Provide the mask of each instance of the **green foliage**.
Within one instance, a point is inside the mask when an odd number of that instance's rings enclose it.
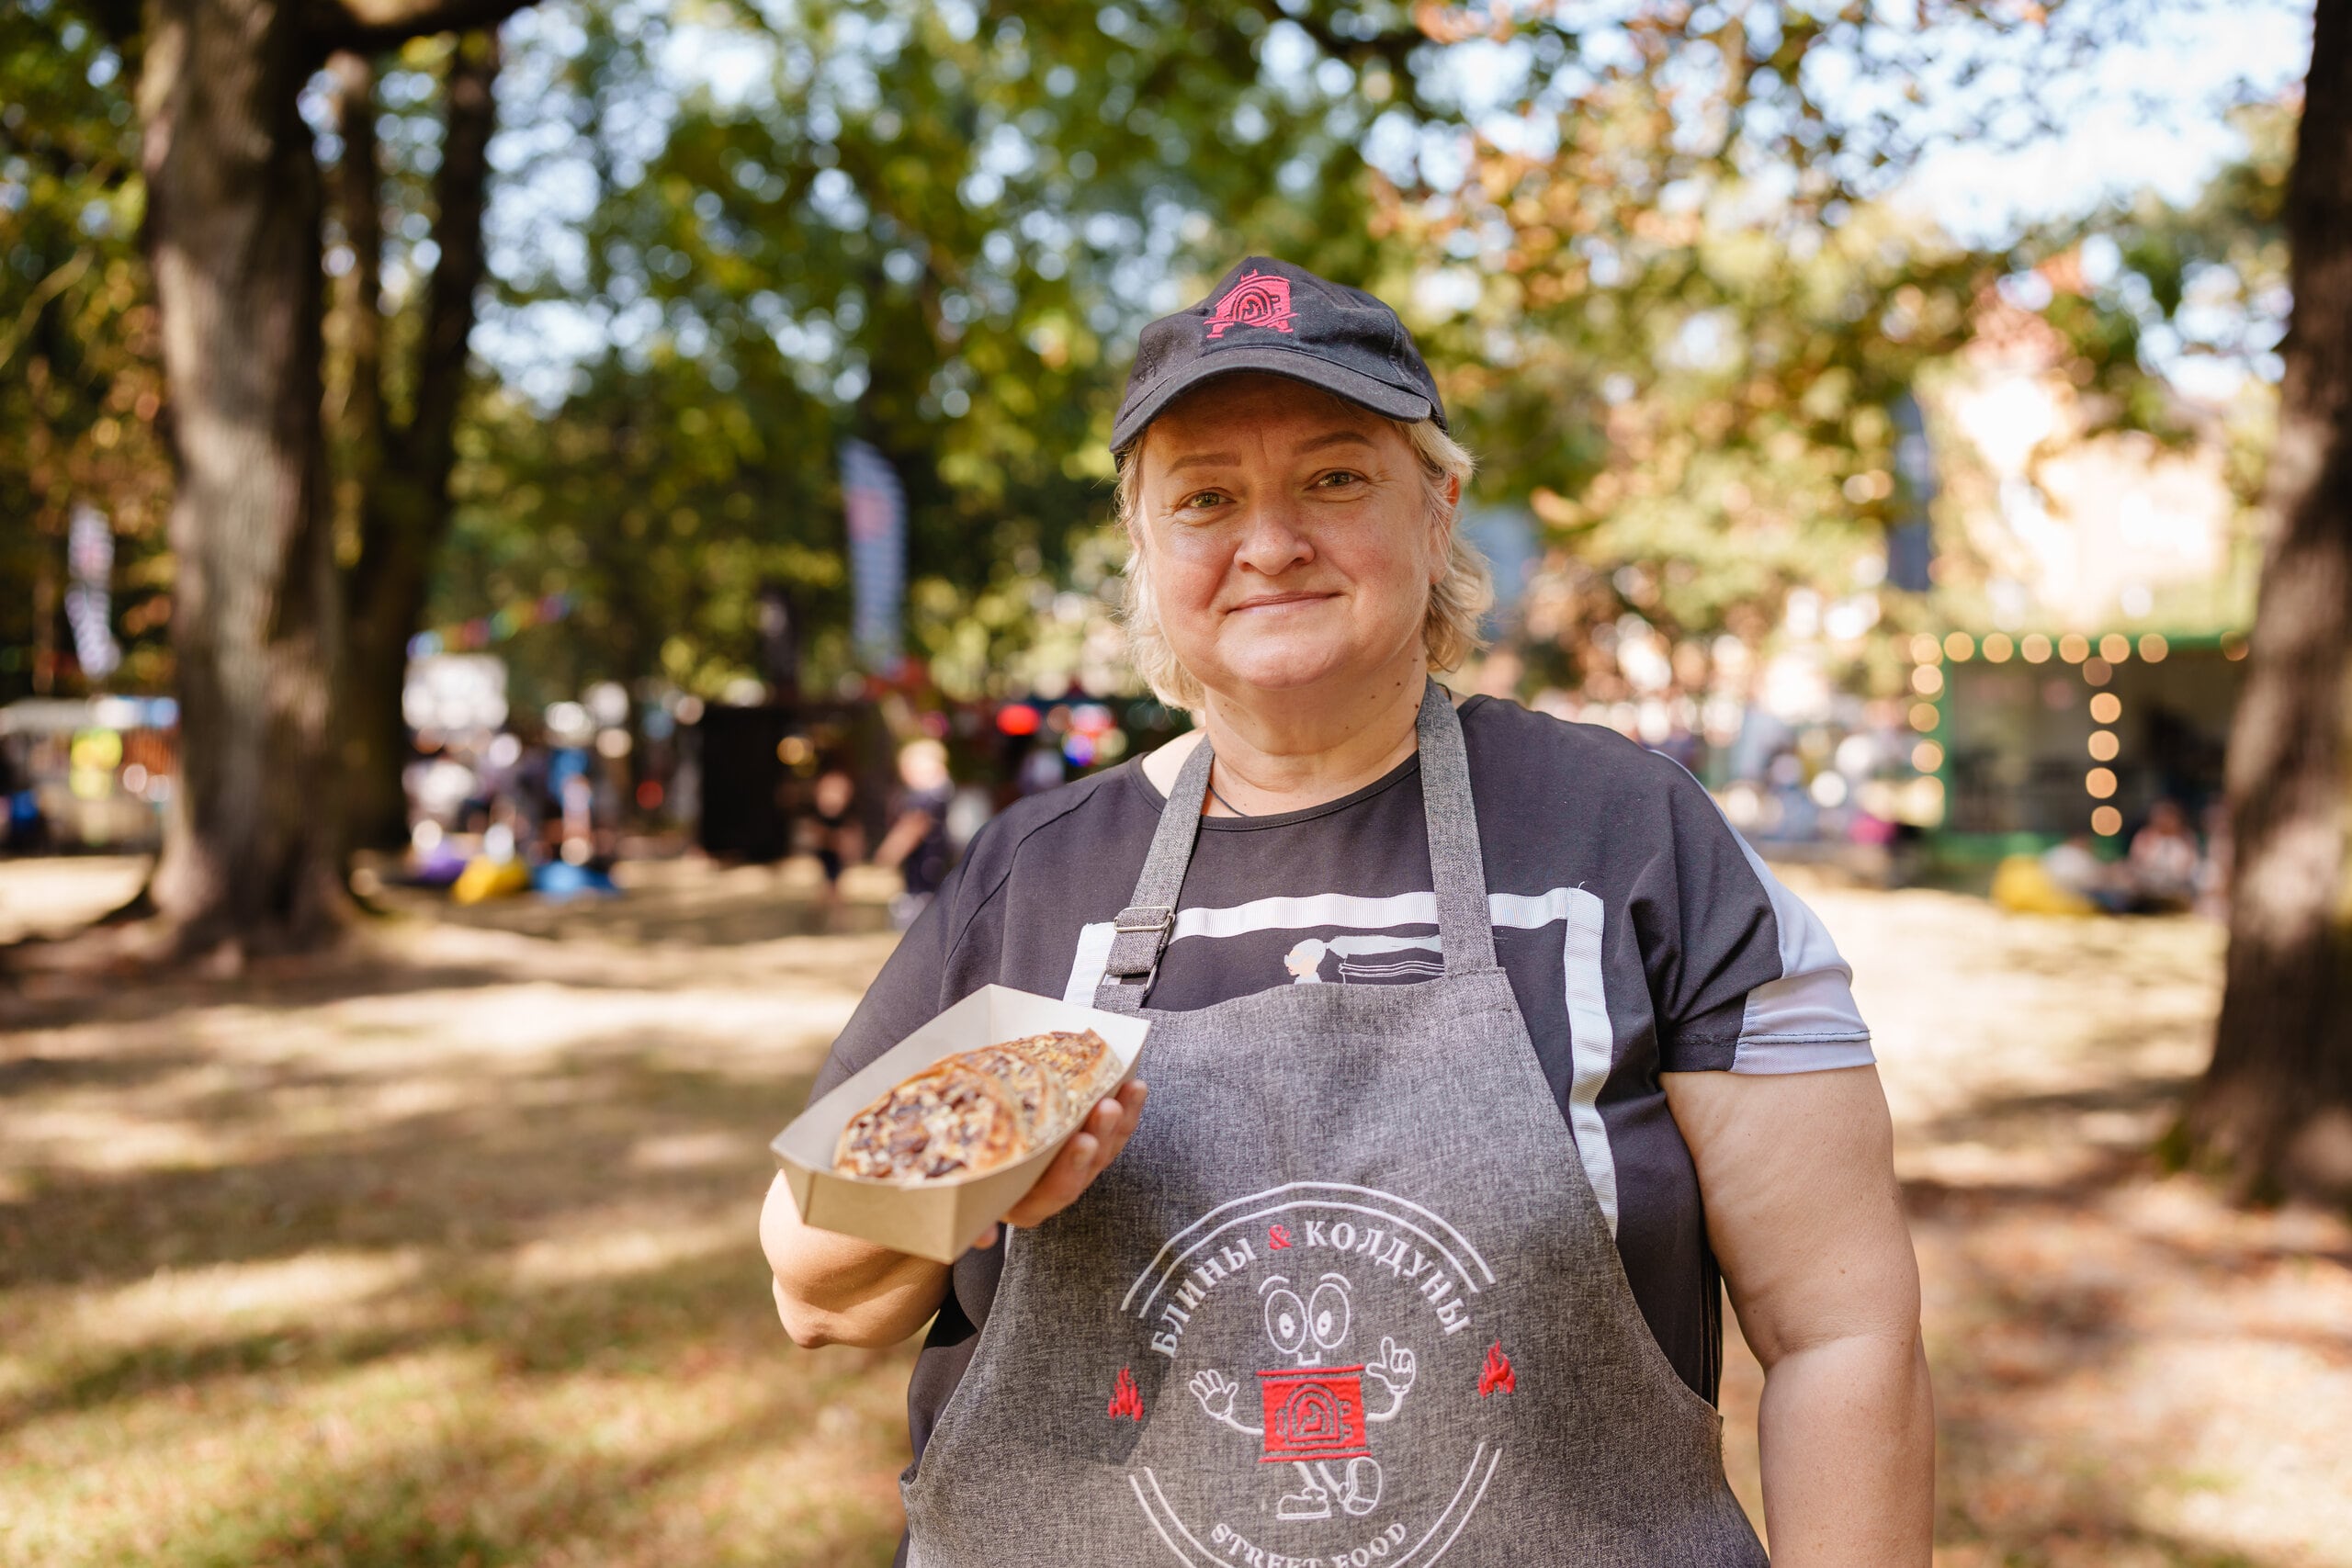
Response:
[[[67,520],[78,502],[107,512],[118,535],[114,618],[126,662],[108,683],[137,689],[167,679],[170,559],[163,552],[169,480],[154,426],[163,406],[154,313],[136,245],[143,196],[123,60],[80,12],[58,0],[30,0],[0,12],[0,702],[38,689],[71,694],[85,688],[60,612]]]
[[[1278,89],[1256,62],[1263,18],[1176,6],[1141,21],[1084,6],[1035,6],[994,16],[910,5],[803,8],[785,33],[746,15],[699,13],[699,48],[747,51],[764,68],[737,102],[702,94],[680,104],[653,148],[614,108],[648,98],[653,59],[682,29],[650,14],[590,13],[564,59],[539,64],[560,86],[549,116],[585,125],[581,164],[597,185],[575,270],[551,258],[507,273],[507,307],[516,323],[584,314],[607,326],[609,349],[579,367],[540,433],[518,406],[473,472],[443,606],[452,617],[591,577],[631,585],[602,600],[611,620],[577,628],[583,671],[628,677],[655,673],[710,690],[749,664],[752,600],[763,578],[795,585],[818,627],[816,674],[846,669],[836,449],[855,434],[890,456],[909,492],[912,637],[944,682],[970,693],[1034,637],[1037,610],[1069,577],[1105,513],[1108,417],[1125,373],[1119,346],[1148,316],[1177,302],[1176,277],[1252,246],[1301,253],[1317,233],[1360,233],[1350,122],[1320,88]]]
[[[1588,228],[1588,243],[1542,258],[1523,239],[1478,279],[1478,303],[1424,333],[1449,367],[1448,392],[1499,494],[1530,497],[1554,549],[1527,646],[1540,673],[1572,686],[1591,677],[1585,652],[1592,631],[1630,610],[1672,638],[1729,632],[1760,642],[1793,587],[1836,596],[1871,588],[1885,575],[1885,530],[1915,504],[1895,478],[1894,403],[1968,334],[1971,299],[1992,280],[1995,264],[1879,207],[1852,209],[1835,224],[1796,221],[1734,182],[1618,228]],[[1523,215],[1512,230],[1545,229],[1547,197],[1581,182],[1557,165],[1521,170],[1493,208]]]
[[[1675,685],[1688,691],[1709,680],[1707,640],[1727,631],[1752,647],[1766,640],[1792,590],[1870,599],[1885,571],[1885,531],[1918,506],[1895,476],[1893,405],[1970,333],[1973,304],[2004,265],[1957,245],[1927,220],[1865,198],[1876,167],[1802,89],[1807,55],[1851,51],[1853,25],[1822,26],[1797,10],[1755,5],[1720,30],[1679,35],[1663,20],[1614,53],[1580,39],[1537,34],[1528,51],[1553,70],[1530,70],[1515,107],[1527,131],[1510,144],[1483,139],[1457,185],[1382,186],[1373,219],[1397,257],[1388,293],[1415,300],[1412,316],[1495,497],[1532,502],[1548,544],[1515,645],[1532,684],[1557,684],[1611,700],[1631,694],[1607,653],[1619,621],[1634,615],[1676,645]],[[1924,613],[1897,594],[1888,604],[1890,630]]]
[[[2287,109],[2246,120],[2254,155],[2186,211],[2139,202],[1987,255],[1875,201],[1937,116],[1856,85],[1858,70],[1915,93],[1928,65],[2037,31],[1972,4],[1929,5],[1912,26],[1771,0],[1696,9],[1640,6],[1617,22],[1374,4],[943,5],[845,0],[756,9],[751,1],[550,0],[509,25],[490,243],[496,288],[476,344],[499,374],[477,388],[461,431],[457,516],[430,618],[443,626],[567,591],[578,612],[505,643],[526,696],[656,676],[712,695],[753,669],[758,592],[786,584],[811,626],[815,684],[849,671],[837,449],[860,435],[891,457],[910,497],[909,637],[942,685],[963,695],[1097,664],[1124,545],[1107,535],[1107,432],[1136,329],[1252,251],[1282,254],[1402,304],[1482,465],[1477,499],[1533,506],[1547,552],[1522,639],[1533,678],[1572,683],[1607,671],[1593,637],[1630,610],[1686,647],[1725,630],[1759,643],[1799,586],[1832,598],[1869,589],[1889,525],[1916,504],[1895,479],[1889,407],[1966,340],[1995,279],[2035,262],[2111,252],[2116,265],[2043,306],[2114,423],[2177,433],[2162,369],[2186,353],[2259,361],[2268,342],[2199,343],[2199,333],[2267,332],[2283,307],[2278,198],[2290,151]],[[0,556],[0,646],[21,647],[31,579],[74,494],[103,494],[124,529],[161,542],[153,332],[132,244],[139,194],[120,78],[57,0],[0,17],[7,104],[0,320],[34,323],[0,386],[0,481],[12,526]],[[380,64],[387,398],[399,417],[429,253],[443,40],[419,40]],[[2266,426],[2249,414],[2237,476],[2250,494]],[[1887,629],[1905,631],[1932,607],[1887,595]],[[85,254],[94,260],[27,316],[34,293]],[[94,197],[113,216],[101,233],[78,227]],[[18,376],[41,336],[50,378]]]
[[[953,690],[1036,662],[1043,641],[1081,650],[1102,614],[1054,591],[1112,589],[1118,548],[1102,543],[1108,423],[1135,329],[1251,251],[1274,252],[1405,304],[1482,464],[1484,499],[1534,502],[1549,529],[1554,588],[1542,673],[1577,680],[1589,632],[1631,607],[1679,636],[1729,629],[1758,641],[1792,585],[1841,593],[1868,583],[1886,525],[1910,503],[1894,482],[1888,404],[1967,334],[1971,302],[2005,266],[1867,202],[1912,150],[1902,116],[1841,114],[1821,85],[1858,67],[1897,78],[1981,19],[1973,4],[1928,6],[1919,25],[1866,38],[1863,19],[1776,2],[1573,23],[1388,6],[932,6],[876,1],[796,6],[786,23],[721,6],[670,17],[628,6],[582,12],[537,107],[581,131],[596,193],[579,226],[583,259],[507,273],[515,321],[584,310],[613,345],[575,375],[549,417],[574,435],[494,445],[503,463],[569,440],[599,451],[699,417],[756,436],[729,443],[730,479],[687,460],[684,474],[579,489],[540,537],[528,507],[469,508],[446,610],[453,617],[572,580],[590,558],[637,581],[677,585],[615,617],[654,615],[662,633],[574,626],[596,674],[664,673],[710,690],[750,666],[751,571],[797,583],[820,626],[818,675],[845,669],[834,448],[854,433],[891,456],[910,492],[913,637]],[[665,51],[734,57],[729,88],[667,104],[649,129]],[[687,506],[720,531],[688,536],[627,519]],[[726,486],[754,491],[750,515],[729,520]],[[563,540],[596,541],[567,564]]]

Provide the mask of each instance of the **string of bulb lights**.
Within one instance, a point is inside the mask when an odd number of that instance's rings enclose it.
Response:
[[[2122,812],[2111,803],[2120,785],[2116,771],[2110,766],[2120,755],[2121,742],[2117,728],[2123,709],[2120,696],[2104,689],[2113,681],[2116,668],[2136,655],[2145,663],[2161,662],[2170,651],[2166,637],[2156,632],[2143,633],[2136,640],[2120,632],[2109,632],[2096,641],[2082,633],[2065,633],[2055,638],[2038,632],[2017,637],[1996,631],[1980,639],[1962,630],[1940,637],[1922,632],[1911,637],[1909,650],[1913,664],[1908,683],[1915,698],[1908,714],[1909,724],[1921,737],[1911,752],[1913,766],[1923,774],[1937,772],[1946,760],[1943,745],[1929,737],[1941,726],[1939,702],[1949,685],[1942,664],[1977,660],[1998,665],[2015,659],[2034,666],[2056,660],[2079,667],[2085,683],[2095,689],[2087,708],[2095,727],[2086,743],[2091,765],[2084,775],[2085,795],[2094,804],[2089,818],[2091,831],[2101,837],[2117,837],[2123,829]],[[2224,650],[2233,658],[2241,656],[2235,649]]]

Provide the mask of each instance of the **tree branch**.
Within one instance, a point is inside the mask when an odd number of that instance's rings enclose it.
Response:
[[[337,307],[346,362],[345,381],[327,410],[328,425],[342,430],[350,459],[350,479],[363,496],[373,487],[382,467],[388,432],[382,391],[381,252],[382,248],[380,167],[372,62],[366,56],[340,51],[329,59],[328,71],[337,83],[334,107],[337,132],[344,148],[330,187],[353,264],[343,279]]]
[[[379,473],[361,497],[360,558],[345,578],[349,612],[349,667],[345,716],[349,811],[361,841],[396,845],[406,834],[405,804],[398,775],[407,751],[400,703],[406,645],[424,612],[436,560],[449,527],[456,425],[468,384],[468,348],[485,265],[482,222],[495,111],[493,86],[500,58],[494,31],[483,28],[458,39],[442,81],[447,111],[439,164],[433,182],[434,241],[440,253],[425,286],[411,412],[386,433]]]
[[[96,259],[96,251],[85,245],[36,286],[14,325],[5,337],[0,337],[0,368],[5,368],[23,342],[30,335],[31,330],[43,309],[58,296],[80,279]]]
[[[305,19],[305,32],[314,46],[324,53],[342,49],[362,53],[381,52],[413,38],[445,32],[492,28],[526,6],[529,0],[313,0]]]
[[[487,150],[495,127],[494,82],[501,63],[496,32],[487,29],[459,40],[445,85],[447,107],[441,162],[435,186],[435,212],[434,238],[440,253],[427,288],[414,403],[401,457],[411,470],[445,488],[452,458],[456,416],[466,387],[469,336],[476,319],[476,297],[485,271],[482,229],[489,166]]]

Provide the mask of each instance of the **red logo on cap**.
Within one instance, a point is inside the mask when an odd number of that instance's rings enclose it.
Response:
[[[1267,328],[1289,334],[1293,317],[1289,282],[1285,277],[1251,272],[1244,276],[1216,305],[1209,320],[1208,340],[1219,340],[1228,327],[1237,325]]]

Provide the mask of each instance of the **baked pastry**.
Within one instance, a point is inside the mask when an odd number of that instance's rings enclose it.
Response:
[[[1033,1054],[1004,1045],[994,1045],[963,1053],[953,1060],[989,1077],[1014,1105],[1018,1135],[1032,1146],[1056,1126],[1072,1118],[1076,1109],[1073,1085],[1067,1077],[1046,1065]]]
[[[1119,1071],[1116,1056],[1099,1034],[1091,1030],[1080,1032],[1057,1032],[1027,1037],[1009,1043],[1005,1048],[1028,1055],[1072,1084],[1080,1113],[1111,1089]]]
[[[899,1083],[850,1119],[837,1142],[836,1171],[874,1180],[930,1181],[980,1174],[1017,1160],[1060,1139],[1074,1128],[1118,1077],[1118,1060],[1098,1033],[1089,1032],[1040,1034],[958,1053]]]
[[[929,1180],[992,1168],[1012,1158],[1025,1144],[1016,1093],[996,1076],[950,1059],[896,1086],[857,1115],[842,1131],[834,1168],[846,1174],[876,1179]]]

